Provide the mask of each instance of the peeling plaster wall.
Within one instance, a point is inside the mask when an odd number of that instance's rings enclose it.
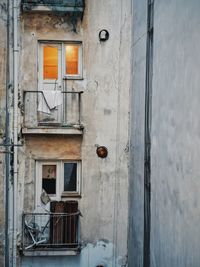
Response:
[[[65,160],[63,159],[76,160],[80,160],[81,158],[81,151],[82,135],[81,137],[73,136],[59,136],[59,139],[56,135],[52,136],[38,135],[36,136],[27,136],[25,140],[26,144],[26,155],[30,155],[32,159],[45,160],[49,160],[58,159]]]
[[[27,136],[25,139],[25,149],[22,154],[21,150],[20,159],[25,157],[25,161],[24,159],[20,161],[19,166],[20,174],[22,174],[23,179],[21,178],[18,185],[19,189],[19,195],[22,195],[19,199],[20,203],[19,207],[19,221],[21,221],[21,212],[32,212],[35,208],[35,161],[38,160],[81,160],[81,149],[82,137],[59,136],[59,138],[55,136],[36,135],[34,136]]]
[[[5,38],[1,38],[0,41],[0,143],[2,143],[2,137],[4,137],[5,131],[5,115],[6,83],[6,41],[6,23],[7,19],[6,10],[6,1],[1,0],[0,3],[0,36],[5,36]],[[1,146],[0,149],[0,201],[0,212],[1,216],[0,217],[0,266],[3,266],[3,257],[4,251],[3,253],[4,237],[4,167],[3,169],[4,163],[4,155],[6,155],[1,152],[4,150]]]
[[[72,31],[72,26],[66,18],[52,15],[22,14],[21,19],[21,45],[20,68],[20,90],[37,90],[38,73],[37,75],[38,40],[75,40],[83,42],[83,81],[68,81],[68,89],[83,90],[82,101],[82,120],[84,128],[81,152],[82,164],[82,197],[79,201],[79,207],[83,216],[81,220],[81,238],[85,247],[79,256],[58,258],[54,257],[32,258],[22,258],[22,266],[47,266],[71,266],[92,267],[102,263],[106,267],[113,266],[119,267],[126,266],[127,242],[128,196],[128,149],[129,94],[130,74],[130,56],[131,34],[130,30],[131,22],[131,0],[117,0],[109,1],[87,0],[83,21],[77,24],[77,34]],[[20,182],[19,203],[24,207],[24,203],[31,203],[34,197],[29,194],[28,185],[34,175],[34,165],[24,146],[20,153],[20,172],[19,176]],[[96,156],[96,145],[105,145],[108,150],[108,157],[102,160]],[[98,37],[99,31],[105,28],[110,32],[109,41],[100,43]],[[47,139],[46,146],[51,143]],[[23,174],[29,172],[29,176]],[[19,223],[21,214],[19,211]],[[27,141],[25,137],[25,147]],[[107,240],[106,242],[97,240]],[[29,177],[30,181],[26,181]]]

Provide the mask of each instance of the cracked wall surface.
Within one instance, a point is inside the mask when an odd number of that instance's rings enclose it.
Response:
[[[123,267],[127,265],[127,238],[128,216],[128,155],[129,149],[128,142],[129,103],[130,66],[131,26],[131,1],[127,0],[107,1],[87,0],[83,21],[79,21],[77,27],[77,33],[73,33],[71,23],[67,17],[44,14],[40,15],[32,14],[22,14],[21,18],[20,59],[20,90],[37,90],[38,74],[38,40],[82,41],[83,47],[83,80],[67,81],[68,90],[82,90],[82,121],[84,128],[81,142],[82,176],[81,180],[82,186],[81,198],[77,200],[83,217],[81,219],[81,239],[84,245],[81,254],[75,257],[51,258],[46,257],[40,258],[22,257],[22,266],[39,266],[39,264],[53,266],[59,262],[58,266],[84,266],[91,267],[101,264],[108,266]],[[34,196],[33,191],[35,180],[35,159],[48,159],[48,152],[45,156],[45,148],[51,147],[53,137],[46,138],[41,136],[37,137],[23,136],[24,142],[24,147],[20,148],[19,185],[18,201],[21,207],[18,214],[20,232],[21,213],[25,207],[29,210],[33,209]],[[76,138],[72,136],[68,137],[63,137],[64,143],[59,145],[56,141],[56,136],[53,136],[54,141],[61,154],[50,153],[50,159],[70,159],[70,149],[64,149],[64,145],[68,146],[68,141],[71,137],[72,151],[76,145]],[[108,150],[108,157],[104,159],[98,158],[96,154],[97,145],[105,145]],[[110,35],[109,40],[101,43],[98,38],[99,31],[104,28],[108,30]],[[35,141],[39,138],[43,139],[43,144]]]

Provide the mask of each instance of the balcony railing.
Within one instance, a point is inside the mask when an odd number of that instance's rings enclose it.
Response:
[[[61,249],[70,250],[77,250],[80,248],[79,235],[79,221],[80,211],[73,213],[29,213],[23,214],[23,223],[22,244],[22,248],[24,252],[39,250],[45,250],[54,249],[53,250],[57,249],[63,250]]]
[[[78,14],[82,15],[84,8],[85,5],[84,0],[22,0],[21,2],[22,10],[27,12],[34,11],[49,11],[63,12],[65,13],[70,12],[74,13],[72,12],[80,13]]]
[[[81,99],[82,91],[78,92],[72,91],[32,91],[28,90],[24,91],[23,100],[23,107],[24,119],[23,123],[25,128],[36,128],[39,126],[56,126],[67,127],[82,128],[81,123]]]

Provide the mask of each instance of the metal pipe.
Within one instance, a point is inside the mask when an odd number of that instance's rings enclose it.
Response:
[[[13,140],[14,144],[18,144],[18,56],[19,52],[18,43],[18,0],[14,0],[13,3],[13,58],[14,62],[13,67],[14,97],[13,116]],[[13,173],[13,267],[16,267],[17,251],[17,246],[16,248],[17,242],[17,192],[18,166],[18,147],[14,145],[14,152]]]
[[[37,90],[24,90],[23,92],[24,94],[29,93],[37,93],[35,94],[40,93],[42,93],[44,97],[44,94],[43,91],[39,90],[35,91]],[[66,94],[81,94],[84,92],[82,91],[61,91],[61,93]]]
[[[146,56],[146,68],[145,101],[145,125],[144,129],[145,133],[144,140],[145,147],[144,148],[144,235],[143,256],[143,267],[150,267],[150,244],[151,222],[151,125],[152,103],[152,87],[153,65],[153,24],[154,0],[147,0],[147,33]]]
[[[9,60],[10,58],[10,4],[9,0],[7,0],[7,38],[6,43],[7,41],[6,64],[6,114],[5,135],[5,140],[4,144],[6,145],[5,152],[5,181],[5,252],[4,263],[6,267],[9,267],[9,261],[10,257],[9,248],[9,238],[10,234],[9,227],[9,190],[10,170],[10,157],[9,153],[10,149],[7,145],[10,141],[10,136],[9,129],[10,125],[9,120],[9,94],[10,74]]]
[[[78,122],[80,126],[81,120],[81,95],[79,92],[78,97],[78,107],[79,111],[78,109],[78,114],[79,118],[78,116]]]

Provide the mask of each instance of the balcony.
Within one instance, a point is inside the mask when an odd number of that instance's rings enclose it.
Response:
[[[72,134],[82,134],[83,127],[81,123],[81,99],[82,91],[77,92],[73,91],[30,91],[26,90],[28,91],[24,91],[23,98],[23,106],[22,111],[24,116],[22,133],[27,134],[41,133],[50,134],[56,133],[65,134],[65,133]]]
[[[58,255],[75,255],[80,252],[79,229],[79,222],[80,212],[78,211],[73,213],[27,213],[23,214],[23,221],[22,244],[22,251],[23,255],[28,256],[44,256],[51,255],[49,256]]]
[[[76,14],[77,18],[78,16],[82,18],[84,10],[84,0],[22,0],[21,3],[22,11],[27,12],[47,12],[66,13]]]

